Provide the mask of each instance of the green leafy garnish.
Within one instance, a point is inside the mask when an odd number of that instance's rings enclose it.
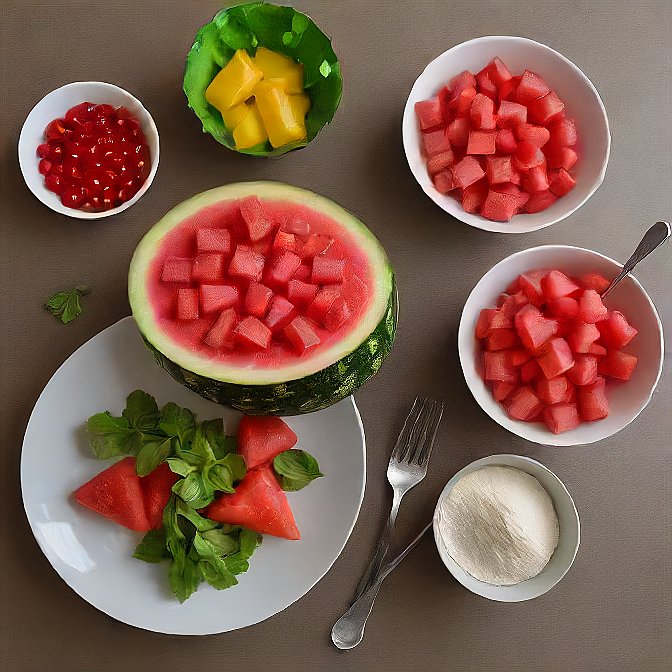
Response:
[[[276,456],[273,461],[273,467],[277,475],[282,489],[286,491],[297,491],[305,487],[315,479],[323,476],[319,469],[319,465],[313,456],[302,450],[295,449],[288,450]]]
[[[45,308],[64,324],[69,323],[82,313],[83,311],[80,301],[80,297],[90,294],[92,290],[88,285],[79,285],[68,291],[64,292],[58,292],[51,296],[45,303]]]

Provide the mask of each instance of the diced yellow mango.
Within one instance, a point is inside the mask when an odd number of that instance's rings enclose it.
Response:
[[[298,95],[289,95],[289,101],[296,121],[304,119],[311,106],[309,94],[303,93]]]
[[[262,71],[256,67],[245,50],[239,49],[223,69],[214,78],[206,90],[205,95],[209,103],[218,109],[222,113],[229,108],[241,103],[251,96],[253,90],[263,77]]]
[[[264,79],[269,80],[276,80],[285,90],[289,94],[299,94],[303,92],[304,84],[304,70],[303,66],[284,54],[278,53],[263,47],[259,47],[253,59],[255,66],[263,72]]]
[[[289,143],[304,138],[306,134],[305,126],[295,119],[288,96],[284,89],[276,83],[263,81],[254,89],[254,96],[271,144],[275,148],[283,146]]]
[[[258,108],[256,104],[247,105],[248,111],[244,119],[237,124],[233,131],[234,142],[237,149],[244,149],[255,146],[268,140],[268,135]]]
[[[222,111],[222,117],[225,125],[228,129],[233,130],[245,118],[249,111],[249,105],[244,102]]]

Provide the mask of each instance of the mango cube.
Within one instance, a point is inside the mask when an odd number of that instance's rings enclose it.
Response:
[[[256,67],[245,50],[239,49],[223,69],[214,78],[206,90],[205,95],[208,102],[222,112],[244,101],[251,96],[254,89],[264,76],[261,70]]]
[[[245,102],[233,106],[221,112],[225,126],[229,129],[234,129],[248,114],[250,105]]]
[[[290,106],[294,115],[295,119],[299,120],[304,119],[311,107],[311,103],[309,95],[305,93],[302,93],[298,95],[290,95],[289,100]]]
[[[248,110],[246,116],[235,127],[233,131],[234,142],[237,149],[244,149],[255,146],[268,140],[268,135],[263,121],[256,104],[252,103],[251,105],[247,105]]]
[[[306,134],[305,126],[295,117],[290,104],[289,97],[283,88],[274,81],[263,81],[254,89],[254,96],[271,144],[275,148],[279,147],[304,138]]]
[[[263,47],[259,47],[253,59],[254,65],[263,72],[263,76],[265,80],[274,80],[281,85],[288,94],[299,94],[303,92],[304,80],[304,70],[303,65],[296,62],[289,57]]]

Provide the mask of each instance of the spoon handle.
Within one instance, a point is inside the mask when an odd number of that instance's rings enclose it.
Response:
[[[621,280],[633,270],[635,266],[652,252],[666,240],[671,235],[672,231],[669,223],[662,221],[658,221],[648,229],[633,254],[624,265],[622,270],[601,295],[603,299]]]

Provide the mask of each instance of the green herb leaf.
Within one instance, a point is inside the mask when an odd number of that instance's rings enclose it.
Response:
[[[187,553],[185,548],[181,547],[176,556],[175,553],[169,569],[169,584],[172,591],[181,604],[187,600],[197,589],[202,577],[198,562],[191,558]]]
[[[214,498],[214,488],[204,479],[202,474],[198,472],[193,472],[184,478],[179,480],[174,484],[172,489],[186,504],[195,509],[199,509],[203,508],[212,502]]]
[[[221,419],[207,420],[200,422],[201,433],[205,436],[216,459],[218,460],[230,453],[235,452],[236,446],[235,438],[226,435],[223,420]]]
[[[214,529],[203,532],[202,536],[206,540],[216,549],[217,553],[221,556],[229,555],[238,551],[239,545],[233,537],[220,529]]]
[[[296,491],[301,489],[306,486],[315,479],[324,476],[319,470],[319,465],[313,456],[303,450],[294,449],[278,454],[273,461],[273,466],[281,486],[284,491]]]
[[[202,516],[182,500],[178,498],[175,505],[177,514],[183,517],[191,523],[198,532],[207,532],[219,527],[218,523]]]
[[[193,413],[188,409],[180,407],[173,402],[169,402],[161,409],[160,414],[159,429],[168,436],[172,437],[176,437],[182,447],[192,440],[194,434],[195,424],[195,419]]]
[[[45,308],[51,312],[55,317],[65,324],[70,322],[83,312],[80,302],[80,297],[91,293],[91,288],[86,285],[79,285],[66,292],[59,292],[51,296],[45,303]]]
[[[234,574],[238,574],[245,573],[249,568],[249,559],[257,548],[262,542],[262,535],[245,528],[241,528],[239,535],[239,551],[224,558],[224,561],[228,569]]]
[[[246,473],[246,469],[244,461],[240,455],[233,454],[229,454],[216,462],[206,467],[204,471],[204,476],[214,489],[230,493],[234,493],[233,482],[242,480]]]
[[[126,418],[113,416],[108,412],[103,412],[90,417],[86,424],[86,430],[92,451],[98,459],[108,459],[115,456],[134,454],[139,450],[142,444],[142,437],[138,432],[130,427]]]
[[[166,546],[166,536],[163,528],[148,531],[134,550],[133,557],[149,563],[159,563],[163,559],[171,556],[167,553]]]
[[[136,463],[136,471],[139,476],[146,476],[151,472],[170,456],[171,452],[171,439],[166,439],[162,441],[160,440],[151,441],[144,444],[137,454]]]
[[[225,589],[233,586],[238,583],[234,575],[229,569],[218,553],[216,547],[203,537],[200,533],[196,533],[193,542],[193,547],[199,555],[201,559],[199,564],[203,578],[214,587],[219,590]]]
[[[180,458],[168,458],[167,462],[172,472],[184,477],[195,471],[196,471],[196,467],[190,464],[184,460]]]
[[[127,396],[126,407],[122,413],[126,419],[130,426],[141,431],[151,431],[157,428],[159,421],[159,413],[157,404],[153,396],[141,390],[136,390]]]

